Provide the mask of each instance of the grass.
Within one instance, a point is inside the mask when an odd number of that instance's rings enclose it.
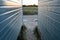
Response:
[[[38,7],[23,7],[23,15],[37,15],[38,13]]]

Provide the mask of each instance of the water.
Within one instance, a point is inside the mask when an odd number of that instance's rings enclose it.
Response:
[[[36,27],[37,25],[37,20],[36,22],[37,18],[37,15],[24,15],[23,17],[23,21],[25,25],[26,25],[28,29],[32,29]]]
[[[37,25],[37,20],[36,22],[37,18],[37,15],[24,15],[23,17],[23,21],[27,29],[26,31],[25,29],[24,35],[22,36],[24,36],[26,40],[37,40],[37,38],[35,34],[34,33],[35,28]]]

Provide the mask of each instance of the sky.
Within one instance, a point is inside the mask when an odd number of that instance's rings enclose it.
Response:
[[[4,4],[9,6],[10,5],[11,5],[14,6],[12,5],[17,6],[21,6],[21,0],[7,0],[9,1],[5,1]]]
[[[33,5],[34,4],[38,5],[38,0],[23,0],[23,5]]]
[[[20,4],[27,5],[31,5],[35,4],[38,5],[38,0],[7,0],[3,3],[6,5],[22,5]]]

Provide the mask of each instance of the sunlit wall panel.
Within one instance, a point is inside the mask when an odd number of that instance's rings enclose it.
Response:
[[[42,40],[60,40],[60,0],[39,0],[39,4],[38,13],[38,24],[39,28],[38,26],[39,32],[41,32],[41,35],[40,33]]]
[[[0,40],[17,40],[18,35],[20,31],[22,24],[22,9],[21,0],[0,0]]]

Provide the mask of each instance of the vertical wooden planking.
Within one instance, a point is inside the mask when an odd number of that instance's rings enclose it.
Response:
[[[39,0],[39,4],[38,13],[38,24],[39,28],[38,26],[39,32],[41,32],[42,36],[41,34],[42,40],[60,40],[60,0]]]
[[[22,24],[22,5],[21,7],[22,3],[21,5],[21,0],[15,0],[17,1],[13,0],[0,0],[0,40],[17,40],[18,35],[20,31]]]

